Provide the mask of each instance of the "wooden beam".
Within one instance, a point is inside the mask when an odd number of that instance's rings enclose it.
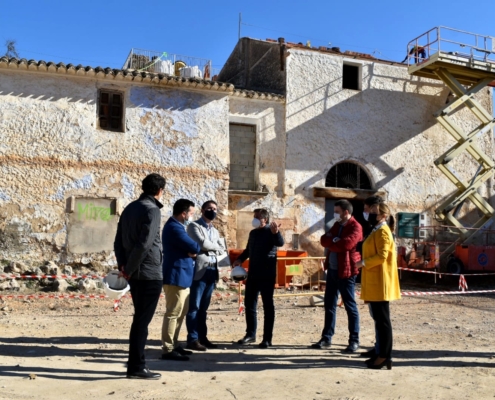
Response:
[[[364,200],[371,196],[377,195],[381,197],[386,200],[387,192],[371,190],[355,189],[336,188],[326,187],[325,188],[319,187],[313,187],[313,196],[319,198],[339,199],[358,200]]]

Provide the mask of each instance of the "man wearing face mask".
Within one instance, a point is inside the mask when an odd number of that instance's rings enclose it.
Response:
[[[201,249],[200,253],[196,256],[194,279],[190,290],[189,309],[186,318],[186,324],[188,332],[187,341],[187,348],[192,350],[201,351],[218,347],[207,339],[207,323],[206,325],[207,312],[214,287],[219,278],[217,266],[217,256],[224,254],[226,250],[224,242],[220,237],[218,230],[211,224],[217,215],[217,204],[214,200],[209,200],[202,205],[201,211],[202,215],[200,219],[190,224],[187,229],[188,235],[199,245]]]
[[[358,271],[356,264],[362,259],[356,248],[358,242],[362,241],[362,227],[352,216],[353,206],[348,200],[340,200],[335,203],[334,211],[337,221],[327,233],[321,237],[320,241],[322,246],[329,250],[325,262],[325,268],[327,272],[327,278],[324,298],[325,318],[321,339],[310,347],[320,349],[326,347],[330,347],[336,324],[336,311],[339,291],[340,292],[348,317],[349,341],[345,352],[354,353],[359,347],[359,314],[354,295],[356,278]]]
[[[264,209],[255,209],[252,224],[254,229],[250,232],[247,247],[233,264],[234,267],[242,264],[246,259],[250,260],[244,298],[246,322],[246,333],[244,338],[238,341],[239,344],[247,344],[256,341],[257,321],[257,307],[258,295],[261,294],[264,311],[264,320],[263,339],[259,344],[259,348],[267,348],[272,345],[272,340],[275,312],[273,297],[276,277],[277,259],[277,247],[284,246],[284,240],[279,230],[280,225],[275,222],[269,223],[269,212]]]
[[[200,246],[188,236],[186,229],[192,220],[194,212],[194,203],[186,199],[180,199],[173,205],[173,215],[165,224],[162,235],[163,253],[163,287],[166,303],[166,308],[162,328],[162,359],[168,360],[187,361],[191,352],[183,349],[178,343],[178,338],[181,326],[188,309],[190,288],[193,280],[194,270],[193,258],[200,252]]]
[[[364,239],[372,232],[373,228],[369,220],[369,216],[370,210],[372,206],[377,205],[383,202],[383,199],[379,196],[370,196],[364,200],[364,207],[363,216],[367,223],[366,225],[363,225],[363,229]]]

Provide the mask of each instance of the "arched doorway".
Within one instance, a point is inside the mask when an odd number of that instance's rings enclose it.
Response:
[[[349,161],[344,161],[338,163],[331,168],[327,174],[325,181],[325,187],[330,187],[346,189],[353,189],[372,190],[373,188],[372,181],[365,169],[355,162]],[[334,221],[334,206],[337,199],[332,199],[326,198],[325,203],[325,232],[330,228]],[[361,225],[367,224],[363,217],[363,212],[364,202],[361,200],[349,200],[353,206],[353,214],[356,219]]]

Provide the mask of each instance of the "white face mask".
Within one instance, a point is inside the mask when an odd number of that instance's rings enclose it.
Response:
[[[341,219],[340,214],[336,213],[334,213],[334,219],[339,220]]]
[[[363,212],[363,216],[366,221],[368,221],[369,217],[369,213],[367,212]]]
[[[252,223],[253,228],[259,228],[261,224],[261,221],[259,219],[255,218],[253,218]]]
[[[187,220],[186,218],[184,221],[184,225],[187,226],[192,222],[193,222],[193,217],[191,216],[189,216]]]

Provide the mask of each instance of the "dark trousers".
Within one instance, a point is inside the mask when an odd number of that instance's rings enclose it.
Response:
[[[272,340],[273,331],[275,316],[275,310],[273,297],[274,293],[275,278],[271,279],[255,279],[248,277],[245,288],[245,299],[244,297],[246,324],[246,336],[255,338],[257,329],[257,311],[258,295],[261,294],[264,311],[264,321],[263,340],[271,342]]]
[[[355,286],[356,276],[344,279],[338,278],[338,270],[327,269],[327,278],[324,298],[325,318],[324,327],[322,333],[322,339],[331,341],[335,331],[338,296],[340,292],[348,317],[349,343],[359,343],[359,314],[355,298]]]
[[[201,279],[193,281],[190,291],[189,302],[189,310],[186,317],[186,324],[188,333],[187,338],[187,343],[191,343],[197,340],[202,341],[207,338],[207,326],[206,322],[207,318],[207,311],[210,305],[210,301],[218,274],[217,269],[207,269]]]
[[[377,333],[377,337],[379,350],[379,357],[384,358],[391,358],[393,341],[392,328],[390,317],[389,302],[387,301],[383,301],[379,302],[369,302],[372,311],[372,315],[375,322],[375,328]]]
[[[131,279],[129,282],[134,308],[134,314],[133,321],[131,326],[129,342],[129,354],[127,372],[133,373],[146,368],[145,355],[144,351],[148,333],[148,326],[152,319],[158,303],[162,288],[163,281],[159,280],[135,280]]]

